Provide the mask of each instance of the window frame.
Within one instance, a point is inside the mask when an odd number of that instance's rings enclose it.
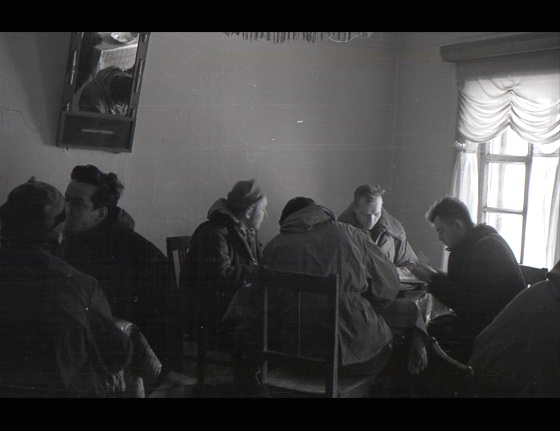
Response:
[[[478,175],[478,219],[479,223],[486,223],[487,219],[488,213],[497,214],[508,214],[518,215],[522,217],[521,230],[521,237],[519,255],[519,260],[521,264],[524,262],[524,257],[526,237],[526,231],[529,189],[534,151],[534,145],[528,141],[528,150],[525,156],[501,154],[494,154],[490,153],[491,140],[479,146],[478,157],[478,164],[479,168]],[[488,206],[489,172],[490,163],[509,164],[524,164],[525,168],[525,175],[523,199],[523,208],[519,210]],[[506,129],[499,137],[493,139],[501,138],[507,143],[508,132]]]

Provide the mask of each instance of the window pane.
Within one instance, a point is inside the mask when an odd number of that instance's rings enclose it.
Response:
[[[488,189],[487,206],[497,208],[515,210],[522,210],[524,201],[525,173],[525,164],[517,163],[497,163],[493,162],[488,164]]]
[[[496,138],[489,142],[489,153],[492,154],[504,155],[525,156],[528,154],[529,145],[518,134],[508,127],[506,131]]]
[[[493,213],[487,213],[487,224],[495,228],[507,242],[513,251],[518,262],[520,261],[521,240],[522,230],[522,223],[523,219],[521,215]]]

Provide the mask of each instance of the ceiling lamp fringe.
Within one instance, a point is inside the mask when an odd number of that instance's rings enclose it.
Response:
[[[260,39],[264,39],[278,43],[282,43],[288,40],[304,40],[308,42],[313,42],[322,41],[326,39],[337,42],[347,42],[358,37],[369,37],[374,33],[370,32],[223,32],[229,36],[235,35],[237,36],[241,35],[243,39],[251,41]]]

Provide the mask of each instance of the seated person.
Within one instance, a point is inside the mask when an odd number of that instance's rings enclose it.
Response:
[[[514,254],[508,244],[493,227],[483,224],[475,225],[465,204],[456,198],[446,197],[432,205],[425,217],[436,231],[441,242],[445,244],[450,252],[448,259],[448,273],[434,272],[426,273],[425,277],[429,282],[429,291],[438,299],[457,313],[457,319],[452,337],[463,345],[464,349],[457,352],[457,360],[466,363],[470,356],[474,339],[515,296],[525,288],[525,283]],[[445,345],[446,339],[436,336],[441,343]]]
[[[418,264],[419,260],[407,239],[405,230],[400,222],[392,216],[388,212],[383,206],[383,195],[385,191],[379,186],[362,185],[355,190],[353,202],[338,216],[338,221],[350,224],[355,227],[367,231],[373,240],[383,251],[391,262],[396,266],[400,276],[411,275],[405,267],[413,262]]]
[[[97,279],[107,298],[113,313],[116,317],[134,323],[145,336],[159,358],[167,366],[167,351],[164,346],[167,314],[167,290],[169,286],[169,275],[166,256],[153,244],[134,230],[135,223],[132,217],[118,205],[124,187],[115,173],[102,173],[95,165],[77,166],[72,170],[71,179],[66,191],[67,219],[63,230],[62,257],[80,271]]]
[[[262,247],[258,239],[258,231],[266,214],[267,198],[263,188],[254,180],[238,181],[225,198],[219,198],[209,209],[206,221],[200,224],[193,233],[185,271],[181,272],[181,284],[187,298],[186,306],[191,329],[196,323],[196,312],[199,308],[201,299],[205,300],[204,310],[212,315],[206,314],[213,331],[219,331],[220,322],[233,296],[238,289],[249,283],[261,259]],[[204,298],[198,295],[204,292]]]
[[[519,293],[478,336],[475,341],[473,354],[469,363],[473,367],[478,383],[479,395],[489,397],[560,397],[560,260],[547,275],[547,281],[537,283]]]
[[[325,276],[338,273],[341,278],[340,300],[339,305],[340,331],[339,361],[342,373],[378,375],[386,366],[392,354],[392,332],[379,313],[397,297],[400,285],[396,269],[378,246],[374,244],[364,232],[347,224],[336,221],[334,214],[326,208],[317,204],[310,198],[298,197],[289,201],[282,212],[280,220],[280,233],[267,244],[263,252],[263,262],[270,268]],[[306,302],[302,296],[303,307],[309,311],[301,316],[311,322],[321,318],[321,306],[314,302]],[[321,341],[312,333],[302,334],[302,346],[312,350],[321,349]],[[290,316],[291,307],[287,304],[283,321],[289,326],[297,316]],[[286,338],[287,343],[293,341]]]
[[[116,67],[111,66],[99,71],[90,81],[86,82],[80,90],[80,94],[78,104],[80,111],[86,111],[107,114],[128,115],[128,108],[132,92],[132,86],[133,78],[131,74],[123,71]]]
[[[11,191],[6,202],[0,209],[1,240],[0,261],[0,342],[3,347],[0,352],[0,395],[11,397],[115,397],[126,389],[122,371],[132,362],[133,349],[131,339],[117,327],[106,299],[94,278],[81,273],[52,253],[58,242],[65,215],[64,197],[54,186],[33,179]]]

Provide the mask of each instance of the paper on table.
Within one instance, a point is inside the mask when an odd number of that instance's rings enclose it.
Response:
[[[421,279],[416,276],[409,268],[405,266],[406,267],[398,267],[397,270],[399,277],[399,279],[401,283],[413,284],[420,284],[424,283]]]

